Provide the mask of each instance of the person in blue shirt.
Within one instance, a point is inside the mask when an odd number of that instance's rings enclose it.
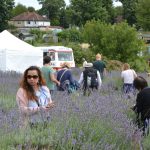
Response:
[[[68,62],[64,62],[62,65],[62,69],[59,71],[58,71],[57,75],[57,79],[60,83],[60,86],[58,88],[59,91],[64,91],[67,89],[65,88],[69,88],[67,86],[73,85],[74,83],[74,81],[72,73],[70,69],[70,64]]]

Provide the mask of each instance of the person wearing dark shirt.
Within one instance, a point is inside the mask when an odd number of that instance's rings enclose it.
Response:
[[[93,62],[93,68],[99,71],[100,73],[101,78],[103,79],[104,75],[106,75],[106,67],[105,63],[101,60],[101,55],[98,53],[96,56],[96,61]]]
[[[133,109],[137,114],[137,122],[140,128],[141,126],[143,129],[144,135],[147,131],[148,134],[149,129],[150,113],[150,87],[148,87],[148,83],[147,82],[143,77],[139,76],[135,78],[133,83],[135,88],[140,92],[137,95],[136,101],[136,105],[133,108]]]

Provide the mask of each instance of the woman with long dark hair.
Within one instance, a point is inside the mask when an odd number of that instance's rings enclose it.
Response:
[[[46,116],[42,113],[48,111],[52,106],[53,108],[53,102],[52,102],[50,93],[42,76],[40,69],[36,66],[32,66],[28,68],[27,68],[24,73],[22,79],[20,83],[20,88],[18,89],[16,97],[17,103],[21,112],[25,118],[29,117],[28,118],[31,124],[33,124],[37,122],[45,121],[47,120],[47,116]]]

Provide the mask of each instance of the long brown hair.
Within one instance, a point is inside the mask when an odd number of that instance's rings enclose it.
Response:
[[[42,74],[40,70],[37,66],[31,66],[25,70],[21,81],[20,83],[20,87],[21,87],[26,91],[27,97],[28,99],[33,100],[37,100],[37,98],[34,91],[33,87],[27,82],[27,77],[28,71],[32,70],[36,70],[38,74],[39,78],[38,86],[39,84],[39,86],[46,85],[46,83],[43,77],[42,78]]]

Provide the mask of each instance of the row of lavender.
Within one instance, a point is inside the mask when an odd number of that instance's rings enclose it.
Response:
[[[18,109],[16,105],[15,96],[18,86],[19,80],[21,75],[14,72],[8,72],[6,73],[0,72],[0,131],[1,136],[0,139],[0,144],[3,149],[52,149],[59,150],[63,149],[68,150],[72,149],[77,150],[94,150],[103,149],[105,150],[140,149],[149,147],[148,141],[149,137],[144,139],[141,137],[141,133],[134,124],[134,119],[135,115],[130,108],[135,102],[135,97],[133,94],[129,99],[121,93],[121,86],[120,73],[115,71],[108,74],[106,78],[103,82],[103,85],[100,92],[95,91],[89,96],[83,96],[82,89],[70,95],[66,93],[62,92],[56,92],[54,102],[55,100],[56,105],[50,112],[50,120],[46,127],[43,125],[33,128],[19,129],[20,121],[19,113]],[[74,75],[78,78],[81,71],[80,69],[73,70]]]

